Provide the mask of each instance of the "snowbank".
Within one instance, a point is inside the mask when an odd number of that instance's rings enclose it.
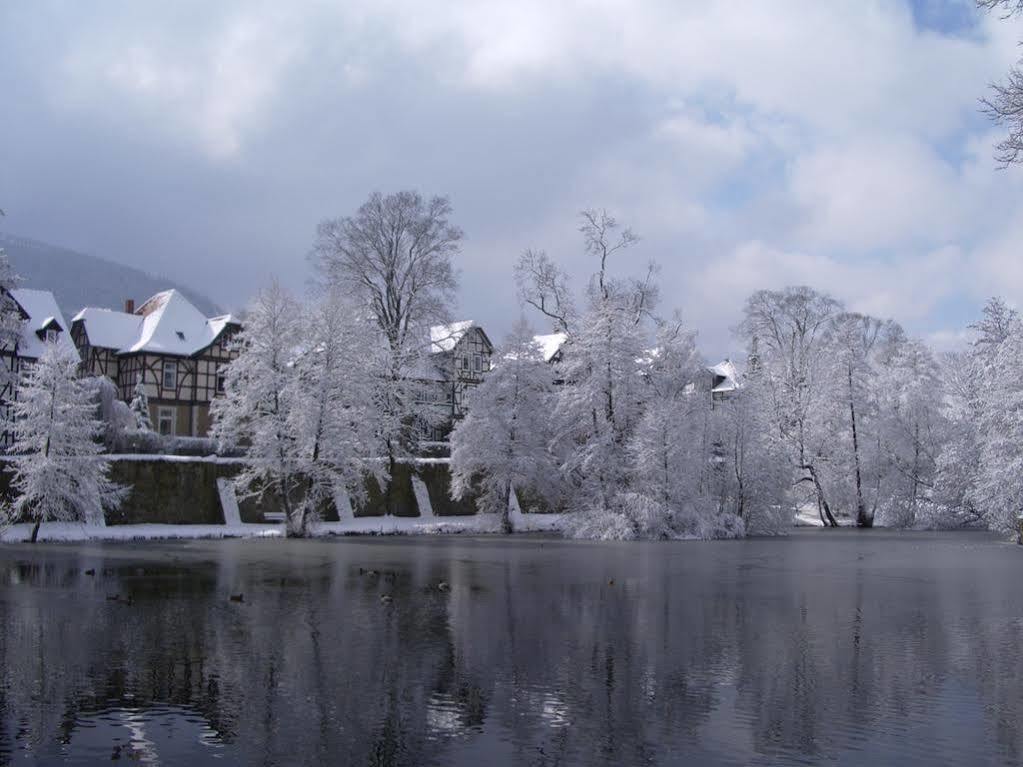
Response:
[[[260,537],[284,537],[283,523],[218,525],[133,524],[106,526],[64,522],[50,522],[41,524],[38,540],[53,542],[162,540],[171,539],[206,539]],[[311,533],[315,536],[377,535],[495,534],[501,532],[497,515],[480,515],[458,517],[401,517],[391,516],[350,518],[340,522],[319,522],[311,525]],[[556,532],[561,529],[562,515],[512,513],[512,522],[516,532]],[[30,539],[32,524],[15,524],[0,531],[0,543],[26,542]]]

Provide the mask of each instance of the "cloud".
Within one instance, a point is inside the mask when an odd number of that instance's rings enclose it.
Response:
[[[410,187],[452,195],[458,223],[466,230],[460,311],[489,325],[498,337],[516,318],[510,266],[523,247],[544,247],[565,263],[581,286],[591,268],[579,248],[576,213],[583,206],[606,206],[639,231],[644,241],[615,269],[628,274],[653,257],[662,263],[665,304],[680,304],[710,348],[724,350],[746,293],[795,281],[833,292],[859,309],[904,320],[923,333],[946,331],[949,310],[960,320],[990,291],[1023,294],[1023,276],[1017,255],[1023,172],[994,173],[990,146],[998,135],[977,113],[976,98],[1017,58],[1022,26],[966,11],[970,24],[920,23],[909,4],[900,0],[681,2],[674,0],[457,0],[428,6],[406,0],[180,3],[157,5],[118,1],[87,9],[42,1],[0,6],[1,85],[17,119],[0,123],[6,162],[0,185],[5,228],[133,263],[194,283],[231,307],[244,302],[272,272],[302,288],[306,254],[319,218],[353,211],[370,191]]]
[[[134,113],[142,128],[172,139],[182,133],[196,142],[213,159],[222,160],[237,156],[250,129],[257,124],[260,114],[271,108],[283,74],[297,52],[296,41],[289,36],[288,17],[273,13],[254,15],[240,13],[227,16],[196,40],[181,40],[149,27],[116,30],[75,43],[63,58],[63,97],[81,110],[116,97],[125,112]]]

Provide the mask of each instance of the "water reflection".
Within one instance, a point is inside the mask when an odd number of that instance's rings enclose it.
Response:
[[[498,764],[1008,764],[1021,760],[1023,609],[1020,551],[982,535],[894,535],[814,532],[777,540],[705,544],[607,545],[495,539],[288,541],[233,541],[174,544],[5,547],[0,555],[0,761],[84,764],[120,759],[147,764],[265,764],[330,763],[363,765]]]

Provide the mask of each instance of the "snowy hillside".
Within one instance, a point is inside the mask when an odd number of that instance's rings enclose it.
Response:
[[[0,233],[0,246],[7,254],[24,287],[51,290],[56,296],[59,306],[66,317],[70,318],[86,305],[120,310],[128,297],[140,303],[156,293],[173,288],[185,295],[203,312],[210,316],[222,313],[211,300],[188,287],[184,287],[134,268],[15,235]]]

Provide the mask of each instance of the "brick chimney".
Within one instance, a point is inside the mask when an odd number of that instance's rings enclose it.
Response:
[[[125,313],[130,314],[135,314],[135,303],[133,299],[125,299],[124,309]]]

